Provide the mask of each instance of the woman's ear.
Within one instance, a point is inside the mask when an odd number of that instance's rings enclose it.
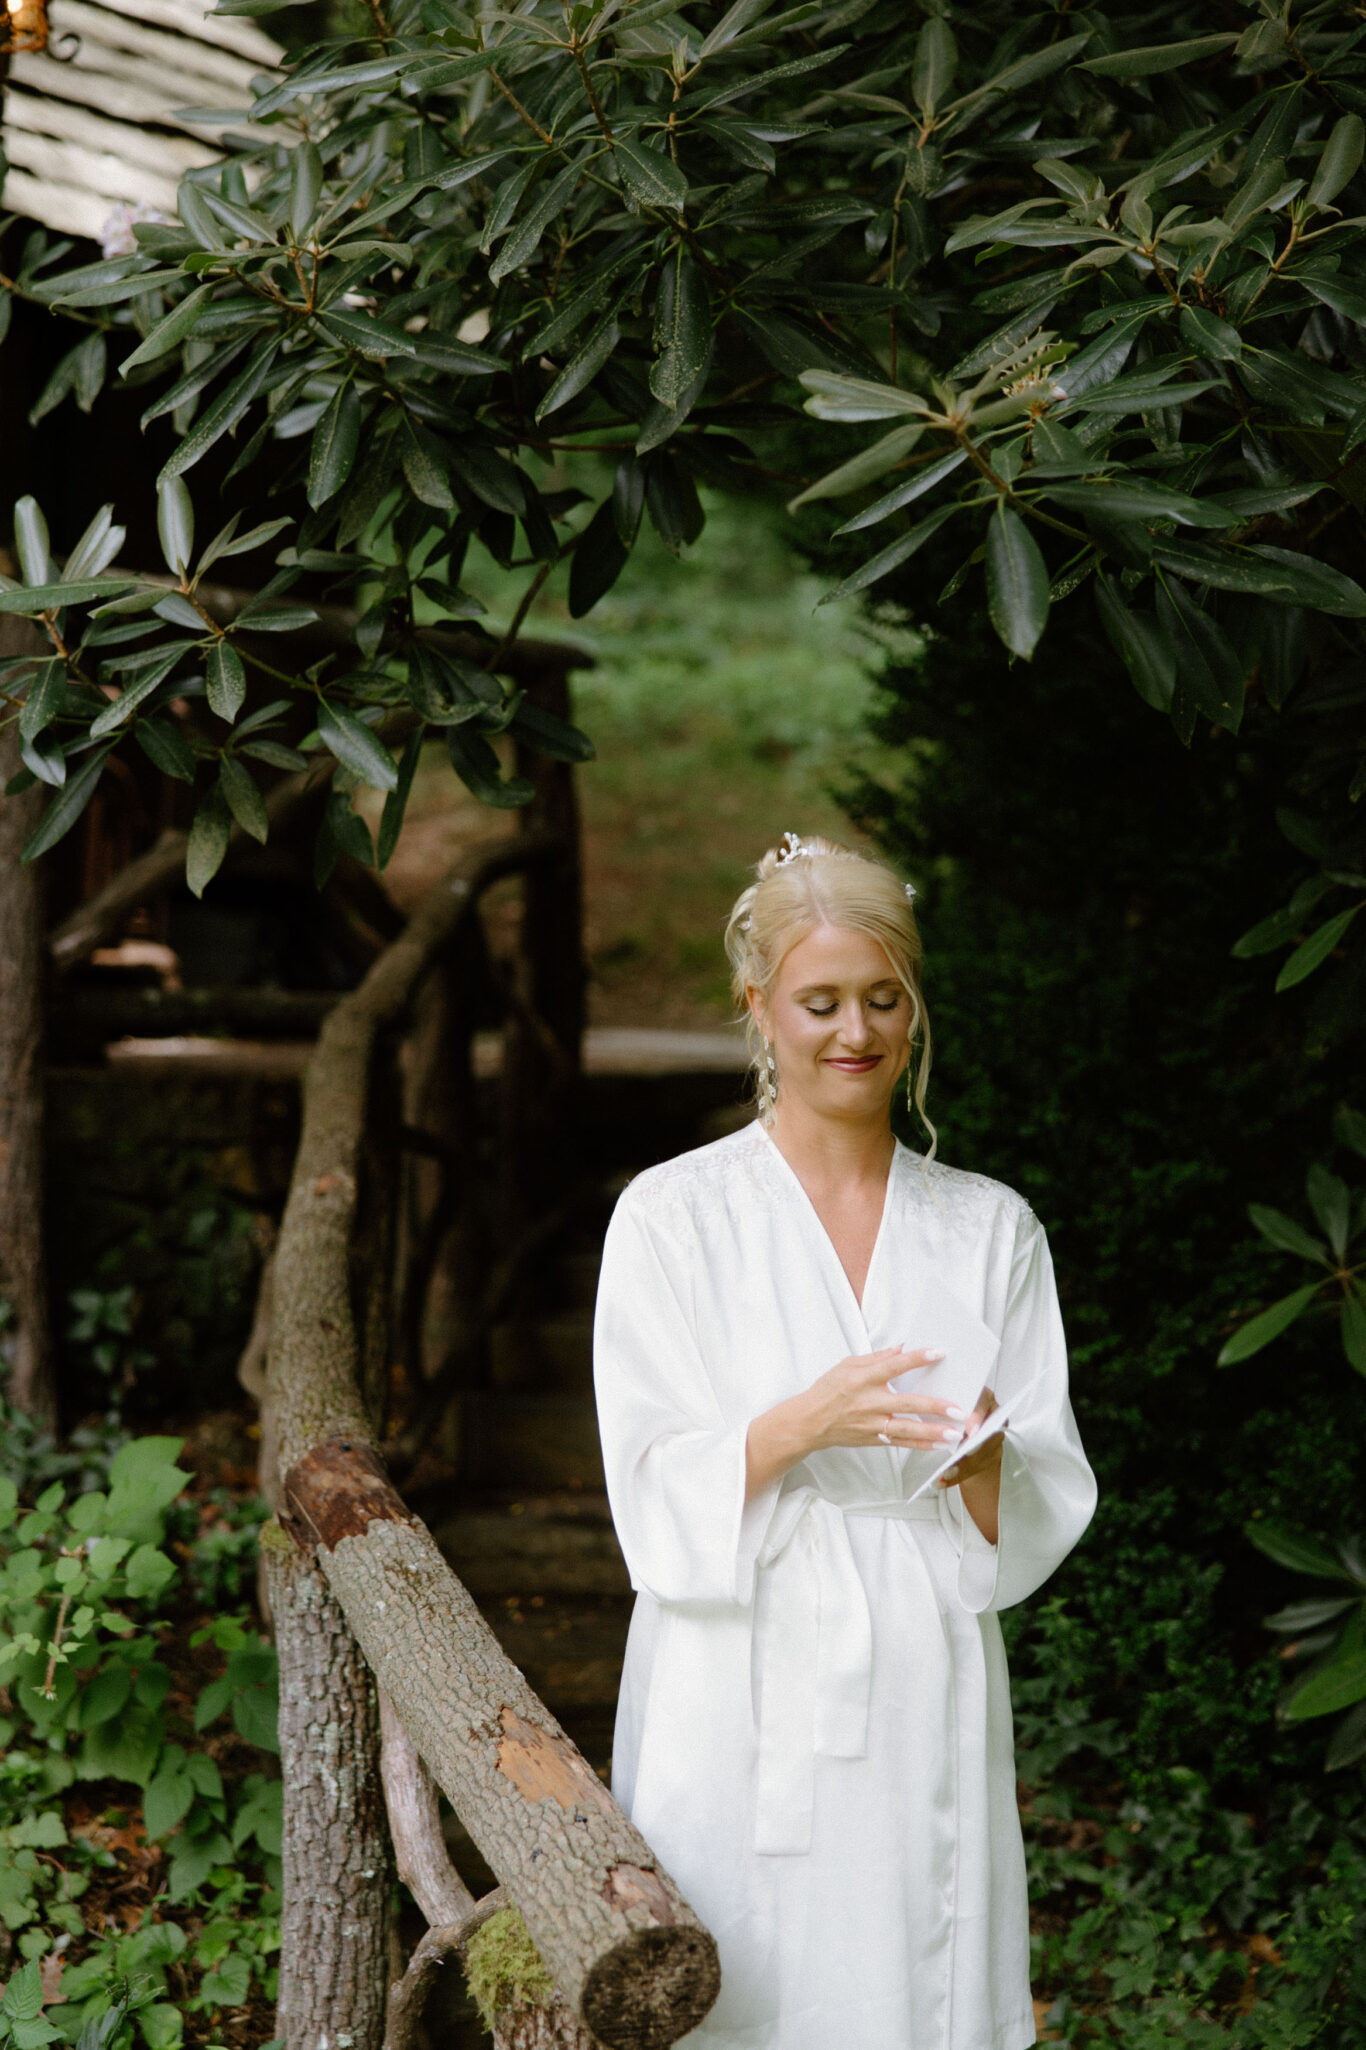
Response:
[[[752,1017],[761,1034],[767,1037],[766,1018],[766,1009],[762,993],[756,984],[747,984],[745,991],[746,1002]]]

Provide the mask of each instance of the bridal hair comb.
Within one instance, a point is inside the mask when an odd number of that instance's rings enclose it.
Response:
[[[787,865],[799,859],[815,859],[818,851],[804,842],[796,831],[788,831],[783,834],[775,855],[775,868]],[[907,900],[913,902],[917,895],[916,887],[907,881],[903,886]],[[748,918],[742,923],[742,929],[747,929]]]

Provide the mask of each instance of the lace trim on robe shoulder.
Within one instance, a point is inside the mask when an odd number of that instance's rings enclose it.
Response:
[[[623,1197],[646,1216],[682,1211],[699,1224],[713,1213],[719,1194],[742,1181],[748,1200],[771,1203],[788,1201],[791,1187],[771,1154],[772,1143],[753,1124],[735,1133],[642,1171],[628,1185]],[[976,1239],[984,1229],[999,1223],[1016,1229],[1034,1218],[1027,1200],[1001,1181],[937,1161],[924,1164],[919,1155],[902,1148],[909,1171],[902,1174],[902,1192],[930,1233],[944,1229]]]

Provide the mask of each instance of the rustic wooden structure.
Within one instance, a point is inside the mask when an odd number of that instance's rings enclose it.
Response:
[[[11,211],[63,233],[117,247],[131,246],[132,217],[175,216],[178,182],[186,172],[221,160],[224,131],[248,132],[252,77],[279,65],[281,49],[254,24],[241,18],[213,16],[193,0],[51,0],[45,49],[18,49],[9,58],[0,112],[0,134],[9,163],[0,203]],[[193,120],[186,109],[211,109],[215,119]]]
[[[283,1484],[281,1520],[301,1549],[298,1559],[271,1550],[272,1600],[282,1644],[282,1753],[286,1778],[285,1905],[280,2014],[289,2050],[347,2029],[359,2050],[378,2050],[380,2018],[315,1905],[336,1884],[339,1804],[335,1772],[319,1771],[313,1755],[322,1689],[348,1705],[347,1827],[364,1833],[364,1784],[377,1785],[377,1750],[362,1654],[419,1754],[518,1909],[568,2010],[608,2050],[650,2050],[685,2035],[711,2006],[719,1983],[714,1944],[611,1796],[505,1654],[424,1528],[386,1479],[359,1387],[363,1348],[356,1302],[372,1300],[354,1246],[367,1109],[382,1035],[399,1022],[424,971],[470,917],[481,893],[496,877],[556,857],[550,837],[527,834],[465,861],[431,894],[356,991],[329,1014],[307,1077],[303,1136],[273,1268],[274,1313],[266,1391]],[[387,1876],[383,1859],[367,1854],[363,1870],[352,1860],[343,1920],[364,1955],[382,1946]]]

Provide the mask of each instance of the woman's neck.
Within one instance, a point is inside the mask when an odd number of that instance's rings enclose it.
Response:
[[[859,1184],[884,1185],[896,1147],[887,1112],[869,1120],[853,1122],[814,1114],[798,1100],[778,1103],[769,1135],[805,1186],[834,1189]]]

